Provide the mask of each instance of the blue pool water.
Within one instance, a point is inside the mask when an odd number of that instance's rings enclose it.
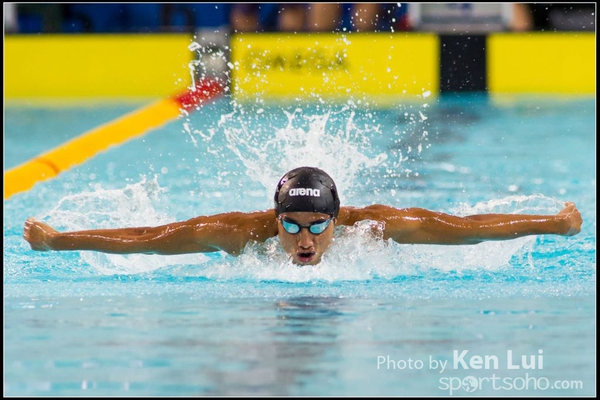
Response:
[[[11,396],[189,396],[193,395],[404,396],[488,395],[493,396],[594,396],[596,380],[596,246],[595,99],[577,98],[515,98],[498,101],[478,96],[456,96],[375,108],[361,102],[267,105],[238,105],[225,97],[144,136],[97,155],[93,159],[4,202],[4,394]],[[377,241],[363,225],[338,230],[335,243],[319,266],[299,268],[289,263],[274,239],[263,246],[251,246],[238,258],[218,253],[177,256],[111,255],[88,252],[32,252],[22,238],[23,221],[32,215],[62,230],[153,225],[226,211],[250,211],[272,207],[272,192],[281,174],[298,165],[316,165],[328,171],[338,184],[343,204],[357,206],[380,203],[401,207],[422,207],[461,215],[492,212],[549,214],[559,212],[564,201],[575,201],[583,217],[582,233],[574,237],[542,236],[468,246],[402,245]],[[5,109],[5,171],[39,153],[138,107],[132,104],[56,107],[9,105]]]

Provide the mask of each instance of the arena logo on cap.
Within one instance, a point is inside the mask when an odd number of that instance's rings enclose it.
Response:
[[[292,196],[305,196],[320,197],[320,189],[306,188],[294,188],[289,190],[289,195]]]

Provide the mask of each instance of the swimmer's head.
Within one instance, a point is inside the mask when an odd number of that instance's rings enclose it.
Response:
[[[299,167],[288,172],[279,181],[274,197],[276,214],[291,212],[313,212],[325,214],[337,218],[339,212],[340,204],[336,186],[332,178],[326,173],[318,168],[310,167]]]

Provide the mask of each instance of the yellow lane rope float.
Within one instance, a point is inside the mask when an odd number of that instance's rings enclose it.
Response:
[[[82,163],[99,153],[126,141],[145,134],[179,117],[185,109],[189,113],[204,103],[222,94],[224,87],[215,79],[205,79],[197,82],[194,87],[174,96],[157,101],[89,131],[17,166],[4,173],[4,200],[8,199],[15,194],[29,190],[37,183],[54,177],[74,166]]]

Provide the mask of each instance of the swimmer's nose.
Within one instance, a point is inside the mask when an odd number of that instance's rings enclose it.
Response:
[[[297,234],[299,235],[298,244],[299,247],[307,249],[312,247],[313,245],[313,238],[311,234],[309,233],[307,229],[303,229]]]

